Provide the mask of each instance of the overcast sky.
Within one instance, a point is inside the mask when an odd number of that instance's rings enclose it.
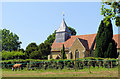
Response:
[[[22,40],[21,48],[26,48],[26,46],[32,42],[34,42],[38,45],[46,40],[48,36],[54,32],[54,30],[58,29],[61,23],[63,18],[62,14],[63,10],[65,14],[65,18],[64,16],[67,25],[72,27],[76,29],[77,33],[77,35],[81,35],[97,33],[98,27],[101,21],[104,17],[101,14],[101,3],[99,2],[4,2],[6,3],[2,3],[2,28],[5,28],[18,35],[20,39],[21,42]],[[113,26],[113,30],[114,34],[118,34],[118,28],[114,25]],[[112,23],[114,24],[114,22]]]

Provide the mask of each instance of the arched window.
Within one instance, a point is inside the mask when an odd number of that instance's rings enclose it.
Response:
[[[78,48],[75,52],[75,58],[79,58],[79,53]]]

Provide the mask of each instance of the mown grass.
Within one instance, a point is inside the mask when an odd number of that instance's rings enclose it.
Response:
[[[118,77],[118,67],[112,68],[107,69],[109,68],[99,68],[95,67],[97,68],[90,68],[90,70],[87,68],[74,71],[76,70],[74,69],[69,70],[67,69],[62,69],[64,70],[58,69],[59,70],[54,69],[50,69],[44,70],[45,69],[38,70],[40,69],[32,70],[29,71],[25,69],[21,71],[13,71],[10,69],[2,69],[2,76],[5,77]]]

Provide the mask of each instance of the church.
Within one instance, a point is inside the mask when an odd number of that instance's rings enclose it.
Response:
[[[79,35],[71,35],[71,33],[67,26],[67,25],[64,19],[63,19],[61,24],[59,28],[57,29],[56,34],[55,40],[52,45],[51,48],[51,55],[50,53],[51,58],[56,59],[57,59],[59,56],[60,58],[61,50],[64,43],[65,48],[65,52],[67,59],[83,58],[86,57],[94,57],[95,55],[95,51],[94,53],[95,49],[95,40],[96,34]],[[113,38],[117,44],[117,52],[120,53],[120,41],[118,43],[118,38],[120,39],[120,34],[115,34],[117,35],[113,35]]]

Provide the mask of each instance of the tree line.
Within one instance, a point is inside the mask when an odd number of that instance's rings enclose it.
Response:
[[[50,35],[48,36],[46,40],[42,43],[38,45],[34,42],[32,42],[29,44],[28,45],[25,50],[21,48],[20,49],[20,44],[22,44],[21,40],[20,42],[19,40],[19,36],[12,32],[9,31],[11,30],[3,29],[1,30],[0,31],[1,33],[0,38],[3,40],[0,40],[1,46],[2,44],[1,48],[2,58],[3,60],[14,59],[47,59],[48,55],[49,55],[51,50],[51,46],[55,39],[55,32],[57,31],[55,31]],[[72,33],[72,35],[76,35],[76,30],[74,28],[68,27],[69,29]]]

